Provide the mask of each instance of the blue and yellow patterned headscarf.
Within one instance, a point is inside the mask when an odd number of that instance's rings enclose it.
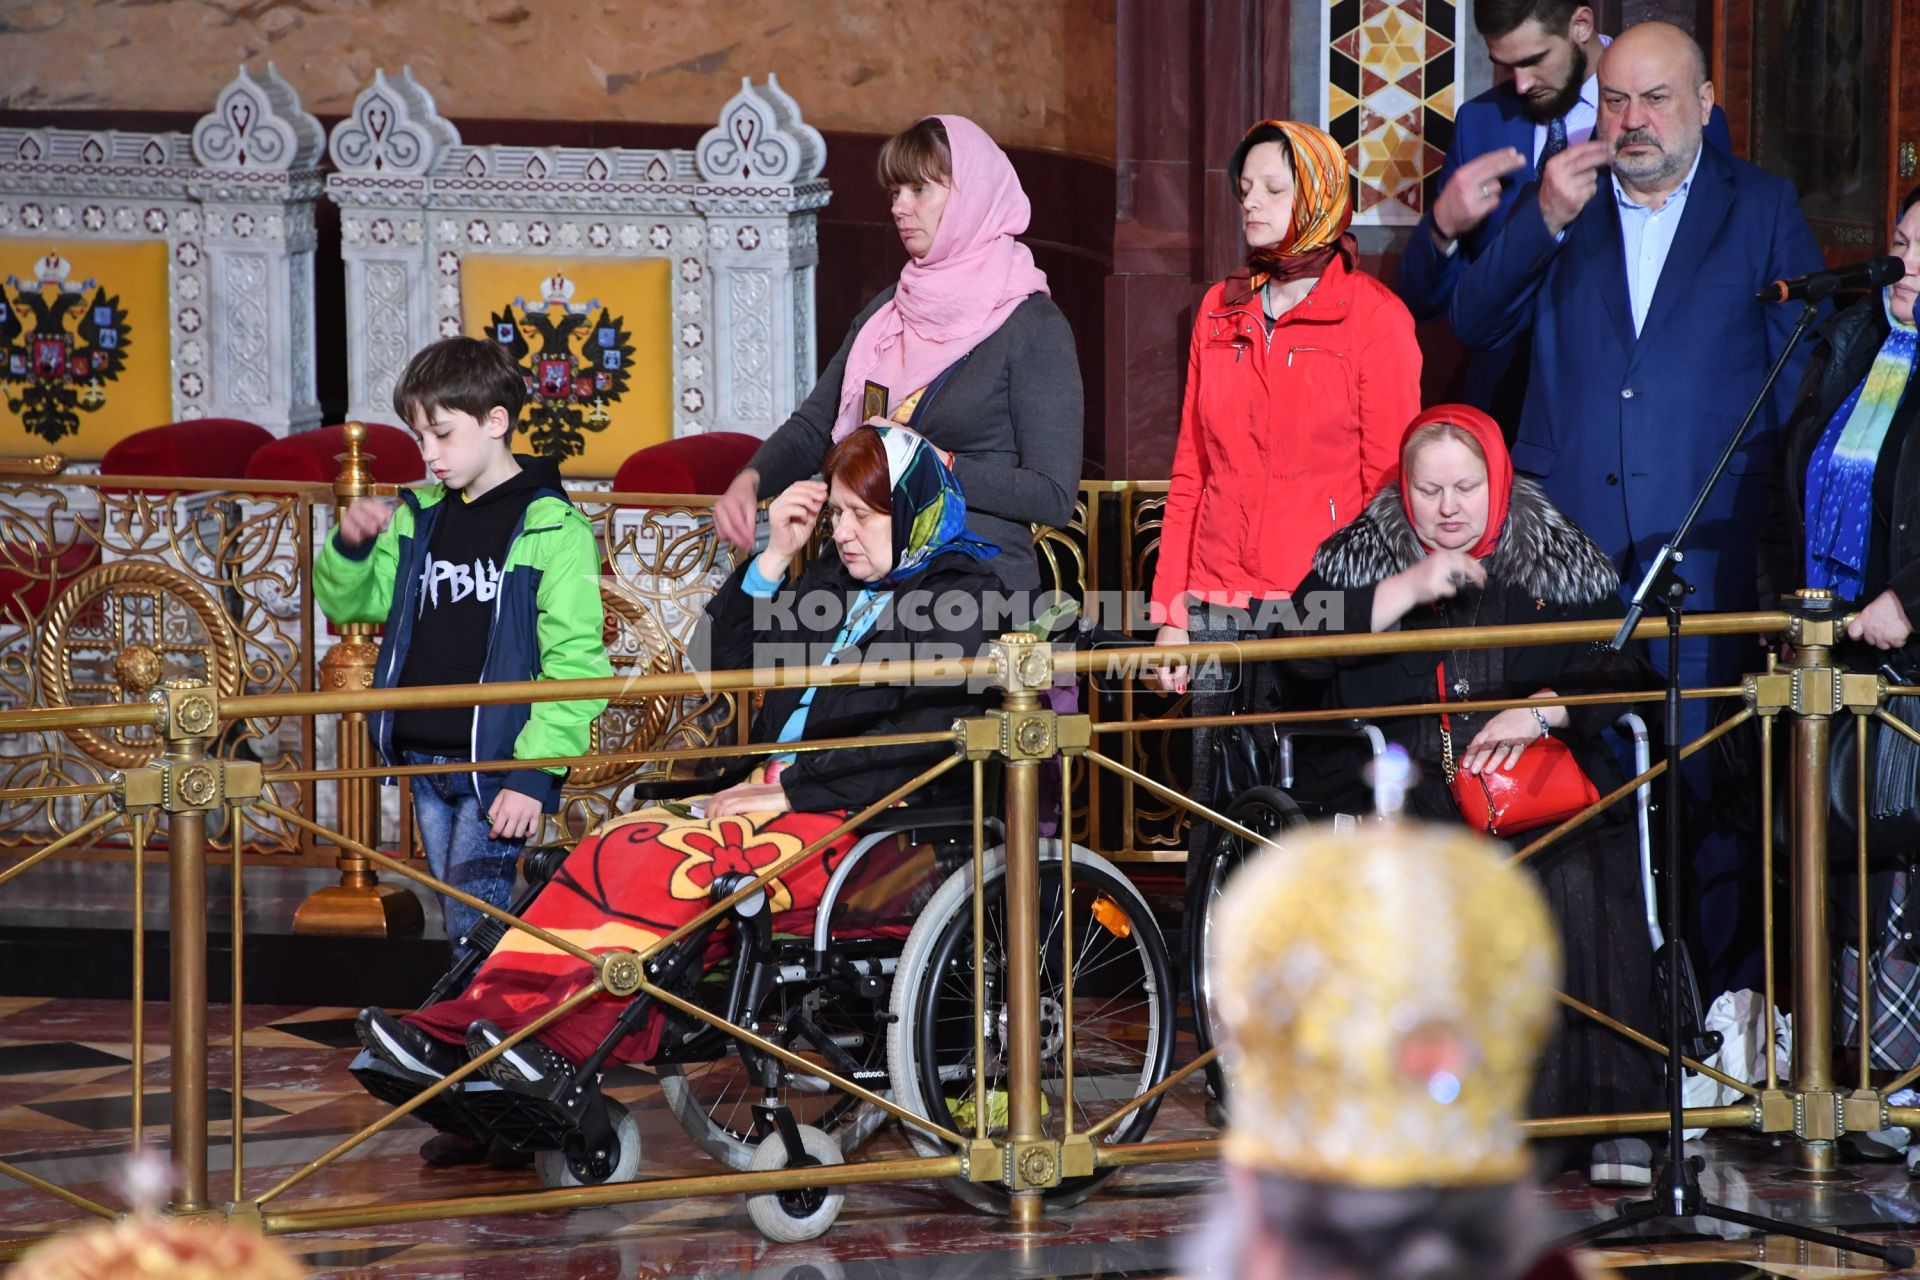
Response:
[[[874,431],[881,437],[891,483],[893,567],[881,582],[893,586],[915,575],[937,555],[952,551],[987,560],[999,554],[1000,548],[967,532],[967,504],[956,478],[942,455],[921,436],[905,427],[861,428]]]

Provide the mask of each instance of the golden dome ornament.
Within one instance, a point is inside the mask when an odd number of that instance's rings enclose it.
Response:
[[[1254,857],[1235,875],[1218,906],[1215,961],[1231,1091],[1227,1156],[1245,1167],[1304,1180],[1379,1188],[1488,1184],[1515,1180],[1528,1168],[1521,1119],[1553,1010],[1560,965],[1557,937],[1544,897],[1526,870],[1508,865],[1504,848],[1464,830],[1386,818],[1344,832],[1318,827]],[[1405,794],[1406,773],[1376,769],[1375,787]]]
[[[127,1196],[133,1211],[117,1221],[63,1232],[38,1245],[7,1274],[18,1280],[302,1280],[308,1273],[282,1245],[252,1229],[213,1218],[165,1217],[158,1210],[175,1178],[165,1159],[149,1149],[136,1148],[113,1181]]]

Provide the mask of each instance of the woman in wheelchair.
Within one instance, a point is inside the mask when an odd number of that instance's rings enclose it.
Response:
[[[998,549],[966,533],[965,499],[941,453],[907,429],[862,427],[831,449],[823,464],[824,481],[797,481],[771,502],[769,547],[739,567],[711,601],[693,652],[712,669],[973,657],[983,645],[980,596],[997,578],[985,563]],[[645,949],[704,911],[733,883],[742,884],[916,776],[953,748],[926,744],[777,755],[700,803],[656,803],[605,823],[582,840],[524,912],[525,919],[588,949]],[[402,1018],[367,1008],[355,1024],[365,1050],[355,1072],[375,1092],[392,1101],[408,1091],[393,1078],[400,1072],[417,1091],[532,1022],[587,983],[585,964],[520,931],[508,931],[460,992]],[[753,740],[774,743],[937,730],[982,707],[961,677],[952,681],[769,689],[753,726]],[[601,994],[498,1058],[475,1087],[525,1091],[574,1074],[579,1065],[652,1060],[660,1050],[664,1020],[657,1006],[636,1020],[629,1003]],[[765,886],[772,932],[808,932],[829,880],[859,835],[849,832]],[[476,1132],[472,1093],[462,1103],[421,1112],[447,1132],[423,1149],[424,1158],[447,1163],[505,1156],[497,1142],[522,1150],[542,1144],[497,1123],[491,1133]],[[793,582],[788,571],[825,511],[837,557],[821,556]],[[910,805],[955,801],[936,783],[911,797]],[[695,947],[694,963],[726,952],[724,934]]]
[[[1527,479],[1516,477],[1498,425],[1467,405],[1442,405],[1416,416],[1401,439],[1399,480],[1381,491],[1361,517],[1323,542],[1294,596],[1308,627],[1340,632],[1375,632],[1594,619],[1621,615],[1616,566]],[[1633,830],[1621,805],[1532,857],[1564,937],[1567,993],[1648,1034],[1658,1031],[1648,931]],[[1333,704],[1349,707],[1577,694],[1646,686],[1637,664],[1599,644],[1463,649],[1300,664],[1329,683]],[[1421,772],[1407,799],[1408,812],[1432,820],[1463,821],[1450,778],[1512,768],[1540,739],[1557,734],[1602,794],[1621,781],[1603,736],[1619,711],[1605,706],[1449,713],[1380,720],[1386,738],[1404,746]],[[1535,1115],[1651,1110],[1662,1105],[1658,1060],[1623,1037],[1569,1011],[1548,1050],[1530,1102]],[[1605,1180],[1633,1180],[1644,1144],[1601,1143],[1592,1168]],[[1332,790],[1359,782],[1351,776],[1323,779]],[[1334,807],[1364,813],[1364,802],[1348,801]]]

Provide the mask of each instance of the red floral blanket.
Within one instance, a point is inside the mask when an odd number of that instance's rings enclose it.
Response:
[[[756,875],[825,835],[844,815],[799,813],[736,815],[711,820],[687,817],[663,807],[651,807],[607,822],[583,839],[525,914],[526,920],[595,953],[624,948],[641,952],[709,907],[714,878],[735,872]],[[465,995],[424,1008],[407,1019],[440,1039],[462,1044],[471,1022],[487,1018],[509,1033],[529,1024],[590,981],[588,965],[521,931],[513,930],[479,969]],[[775,932],[806,932],[835,866],[858,838],[849,833],[786,871],[768,885]],[[609,1033],[626,1002],[602,994],[541,1031],[539,1038],[575,1063],[587,1058]],[[656,1052],[663,1020],[657,1010],[616,1048],[613,1061],[643,1061]]]

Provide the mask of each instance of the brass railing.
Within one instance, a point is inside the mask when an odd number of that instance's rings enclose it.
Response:
[[[1039,763],[1057,757],[1070,783],[1077,760],[1209,821],[1225,821],[1171,786],[1094,745],[1183,727],[1164,719],[1097,724],[1088,713],[1056,714],[1040,698],[1060,674],[1084,675],[1107,663],[1107,654],[1059,651],[1018,635],[967,661],[814,668],[769,676],[750,672],[367,691],[354,696],[358,711],[599,697],[739,693],[773,684],[898,683],[931,677],[982,676],[1003,692],[999,710],[956,722],[951,733],[901,735],[886,742],[951,742],[953,754],[701,914],[701,919],[644,950],[591,953],[541,934],[593,967],[589,984],[542,1019],[449,1077],[454,1083],[592,994],[647,995],[818,1076],[955,1148],[943,1157],[867,1161],[824,1169],[650,1179],[634,1183],[375,1205],[278,1207],[281,1196],[410,1111],[394,1111],[267,1189],[249,1194],[244,1171],[242,913],[235,893],[233,1186],[227,1213],[281,1232],[688,1196],[944,1177],[1001,1184],[1018,1224],[1037,1223],[1046,1187],[1102,1168],[1213,1157],[1218,1141],[1108,1142],[1120,1120],[1204,1067],[1212,1053],[1189,1061],[1148,1092],[1077,1128],[1071,1103],[1050,1127],[1042,1100],[1039,989]],[[1003,766],[1007,912],[1008,1111],[1004,1134],[989,1133],[983,1083],[976,1075],[973,1135],[935,1124],[656,985],[648,963],[664,948],[918,786],[970,760],[975,782],[975,976],[981,975],[981,767],[990,759]],[[171,889],[173,1156],[184,1177],[173,1207],[180,1213],[213,1212],[207,1169],[206,833],[209,816],[281,823],[334,841],[350,855],[439,892],[449,892],[407,860],[393,858],[272,798],[273,789],[372,771],[317,771],[311,780],[274,779],[255,762],[210,755],[224,724],[264,717],[314,716],[338,697],[299,692],[225,696],[207,683],[159,687],[150,704],[0,712],[0,732],[146,727],[165,747],[157,759],[107,779],[111,807],[0,875],[1,880],[124,817],[138,846],[166,819]],[[1771,801],[1773,723],[1785,716],[1792,741],[1793,1007],[1797,1013],[1790,1080],[1779,1082],[1770,1067],[1763,1086],[1708,1073],[1744,1096],[1734,1105],[1689,1110],[1689,1125],[1792,1135],[1802,1172],[1817,1179],[1834,1176],[1836,1141],[1845,1134],[1920,1123],[1920,1108],[1891,1107],[1887,1099],[1920,1071],[1874,1090],[1864,1064],[1857,1088],[1836,1081],[1830,1020],[1833,947],[1826,898],[1828,734],[1834,716],[1875,717],[1920,742],[1920,734],[1883,710],[1888,694],[1913,692],[1835,666],[1831,651],[1843,622],[1826,603],[1809,600],[1792,611],[1690,618],[1687,635],[1781,634],[1792,646],[1788,663],[1742,681],[1743,717],[1761,722],[1761,799]],[[1262,661],[1605,640],[1614,624],[1594,622],[1351,636],[1306,636],[1228,646],[1198,644],[1156,652],[1162,658]],[[1657,1131],[1667,1123],[1663,1112],[1540,1118],[1528,1126],[1538,1136]],[[114,1210],[0,1161],[0,1172],[94,1214]],[[1453,704],[1453,710],[1637,700],[1631,693]],[[1277,721],[1437,711],[1426,705],[1270,714]],[[1657,1041],[1571,999],[1569,1005],[1647,1047],[1665,1052]],[[143,1037],[139,948],[135,948],[134,1037]],[[1764,821],[1762,882],[1771,885],[1773,841]],[[514,928],[541,932],[502,910],[470,903]],[[798,744],[801,750],[830,750],[880,739]],[[1862,984],[1862,1022],[1871,1025],[1871,991]],[[1064,839],[1071,849],[1076,817],[1068,806]],[[1609,800],[1660,774],[1658,764]],[[1864,876],[1867,854],[1864,830],[1855,853]],[[1775,1004],[1774,973],[1768,965],[1765,998]],[[1640,637],[1659,635],[1661,623],[1647,622]],[[1071,1015],[1064,1054],[1074,1054]],[[1555,831],[1514,856],[1526,858]]]
[[[143,697],[164,678],[204,679],[226,696],[313,690],[344,692],[371,686],[377,628],[357,623],[332,628],[314,607],[310,573],[315,550],[330,532],[333,510],[367,493],[391,496],[394,487],[372,482],[363,429],[350,423],[340,471],[331,485],[64,474],[48,459],[16,459],[0,472],[0,709],[108,704]],[[686,670],[686,647],[703,602],[734,561],[712,530],[710,497],[609,492],[587,487],[572,494],[601,542],[609,652],[622,675]],[[162,745],[149,728],[78,724],[6,736],[0,743],[0,781],[18,800],[0,819],[0,857],[62,835],[102,811],[110,774],[157,757]],[[410,794],[381,792],[362,777],[349,787],[314,789],[324,770],[368,764],[363,716],[352,710],[311,716],[258,716],[228,724],[224,748],[260,762],[266,775],[299,781],[301,806],[361,842],[404,853],[413,847]],[[593,759],[573,770],[546,839],[571,839],[612,813],[614,797],[635,778],[667,766],[644,757],[645,747],[703,748],[740,740],[743,724],[733,696],[697,691],[680,695],[634,695],[615,702],[594,725]],[[1127,618],[1101,615],[1103,602],[1134,598],[1151,582],[1165,482],[1085,483],[1067,528],[1035,531],[1045,586],[1080,599],[1104,626],[1124,627]],[[264,867],[337,865],[341,883],[310,898],[295,921],[298,932],[398,934],[418,924],[411,898],[320,837],[272,820],[247,823],[243,854]],[[1074,801],[1088,844],[1121,862],[1184,858],[1183,812],[1120,780],[1086,776]],[[1106,693],[1087,687],[1083,702],[1096,722],[1180,705],[1142,686]],[[1187,763],[1170,733],[1158,731],[1129,738],[1125,758],[1135,768],[1178,777]],[[66,848],[86,856],[127,857],[123,835]],[[233,835],[218,814],[209,832],[209,857],[227,860]]]
[[[36,459],[6,469],[0,483],[0,709],[109,705],[143,697],[164,679],[202,679],[224,696],[320,690],[337,694],[370,687],[377,650],[376,627],[354,623],[331,629],[314,606],[310,575],[315,549],[331,530],[332,510],[366,494],[395,492],[372,481],[362,428],[352,423],[333,485],[64,474]],[[732,567],[732,557],[712,535],[709,497],[589,491],[574,494],[600,543],[608,648],[617,673],[682,671],[694,623],[711,591]],[[0,857],[68,834],[104,810],[111,774],[156,759],[164,748],[150,726],[73,722],[60,727],[0,734],[0,782],[14,799],[0,814]],[[315,780],[370,763],[363,716],[334,708],[319,714],[252,716],[227,723],[221,746],[298,788],[299,807],[364,843],[407,852],[413,845],[410,795],[382,795],[364,774],[337,788],[315,788]],[[696,750],[737,740],[739,722],[733,697],[696,689],[680,695],[637,694],[617,700],[595,724],[592,757],[574,768],[547,838],[572,838],[613,812],[614,796],[636,778],[666,767],[634,753],[645,746]],[[338,866],[341,883],[312,897],[295,920],[299,932],[397,934],[419,927],[418,900],[396,886],[382,886],[365,862],[310,832],[256,814],[240,847],[259,866]],[[102,832],[99,839],[63,844],[65,853],[125,859],[127,839]],[[229,859],[237,830],[218,814],[209,832],[209,857]]]

